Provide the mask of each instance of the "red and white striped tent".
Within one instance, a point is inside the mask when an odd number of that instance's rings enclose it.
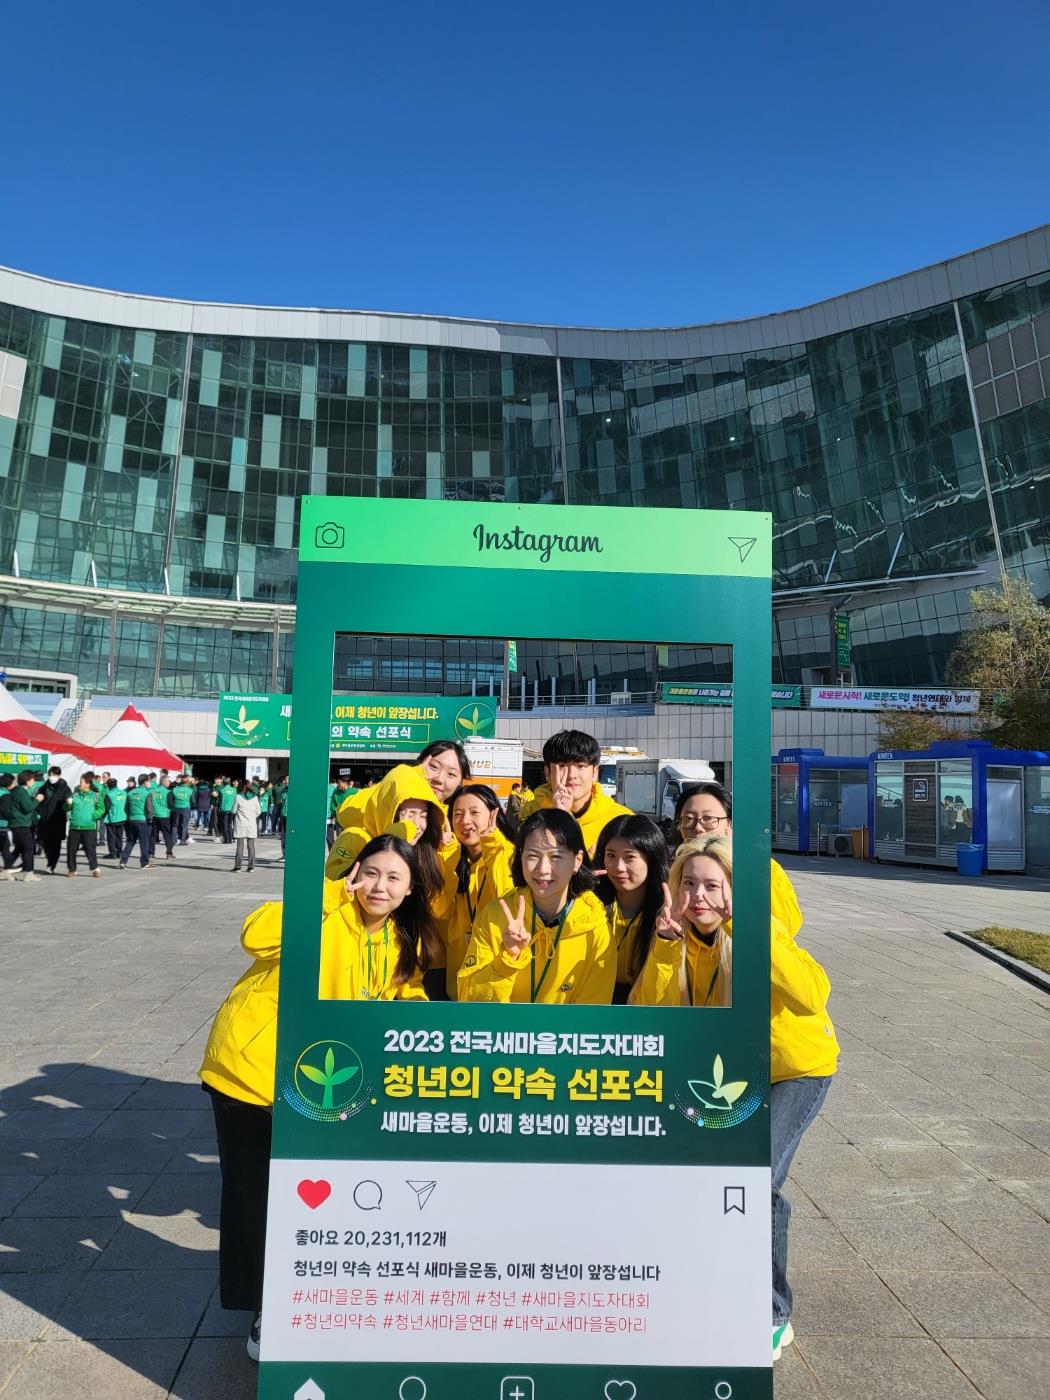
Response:
[[[0,683],[0,749],[29,750],[47,753],[49,766],[60,766],[64,778],[73,786],[80,774],[94,765],[94,754],[91,748],[35,719],[5,686]]]
[[[94,747],[94,766],[99,774],[108,770],[112,777],[122,781],[145,772],[167,770],[173,774],[183,771],[183,760],[167,749],[149,725],[144,716],[129,704],[109,731]]]

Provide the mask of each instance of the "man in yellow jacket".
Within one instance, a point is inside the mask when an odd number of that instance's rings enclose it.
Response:
[[[572,813],[582,829],[589,860],[593,859],[601,831],[608,822],[618,815],[632,815],[629,809],[615,802],[604,793],[597,782],[601,750],[593,736],[578,730],[563,730],[551,736],[542,747],[546,783],[538,788],[533,796],[522,801],[519,816],[520,825],[538,809],[554,807]]]

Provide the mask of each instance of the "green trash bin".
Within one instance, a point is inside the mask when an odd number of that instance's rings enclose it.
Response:
[[[983,844],[961,843],[956,847],[957,857],[957,870],[960,875],[970,877],[981,877],[983,870],[985,848]]]

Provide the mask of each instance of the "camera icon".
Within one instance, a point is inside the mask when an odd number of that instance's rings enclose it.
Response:
[[[345,528],[330,520],[318,526],[315,531],[315,547],[323,549],[340,549],[344,547],[345,541]]]

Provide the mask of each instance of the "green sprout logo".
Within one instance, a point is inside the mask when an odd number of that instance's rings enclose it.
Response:
[[[696,1099],[709,1111],[731,1109],[736,1102],[748,1087],[748,1081],[738,1081],[724,1082],[724,1068],[721,1056],[716,1054],[713,1064],[711,1081],[696,1079],[688,1081],[688,1087]],[[722,1100],[721,1104],[711,1100]]]
[[[490,707],[474,704],[470,706],[464,706],[458,713],[455,720],[456,733],[469,737],[478,737],[481,731],[493,727],[493,714]]]
[[[317,1088],[322,1090],[319,1106],[322,1112],[334,1112],[352,1101],[356,1091],[355,1080],[359,1083],[363,1072],[362,1064],[356,1052],[347,1044],[336,1041],[324,1041],[313,1044],[301,1053],[294,1072],[296,1087],[305,1099],[317,1105]],[[321,1065],[307,1061],[316,1059],[323,1047]],[[304,1080],[314,1088],[307,1089]],[[342,1089],[337,1101],[337,1089]]]
[[[222,723],[231,742],[237,745],[250,745],[253,741],[253,732],[260,723],[260,719],[248,719],[245,705],[241,704],[236,718],[224,717]]]

